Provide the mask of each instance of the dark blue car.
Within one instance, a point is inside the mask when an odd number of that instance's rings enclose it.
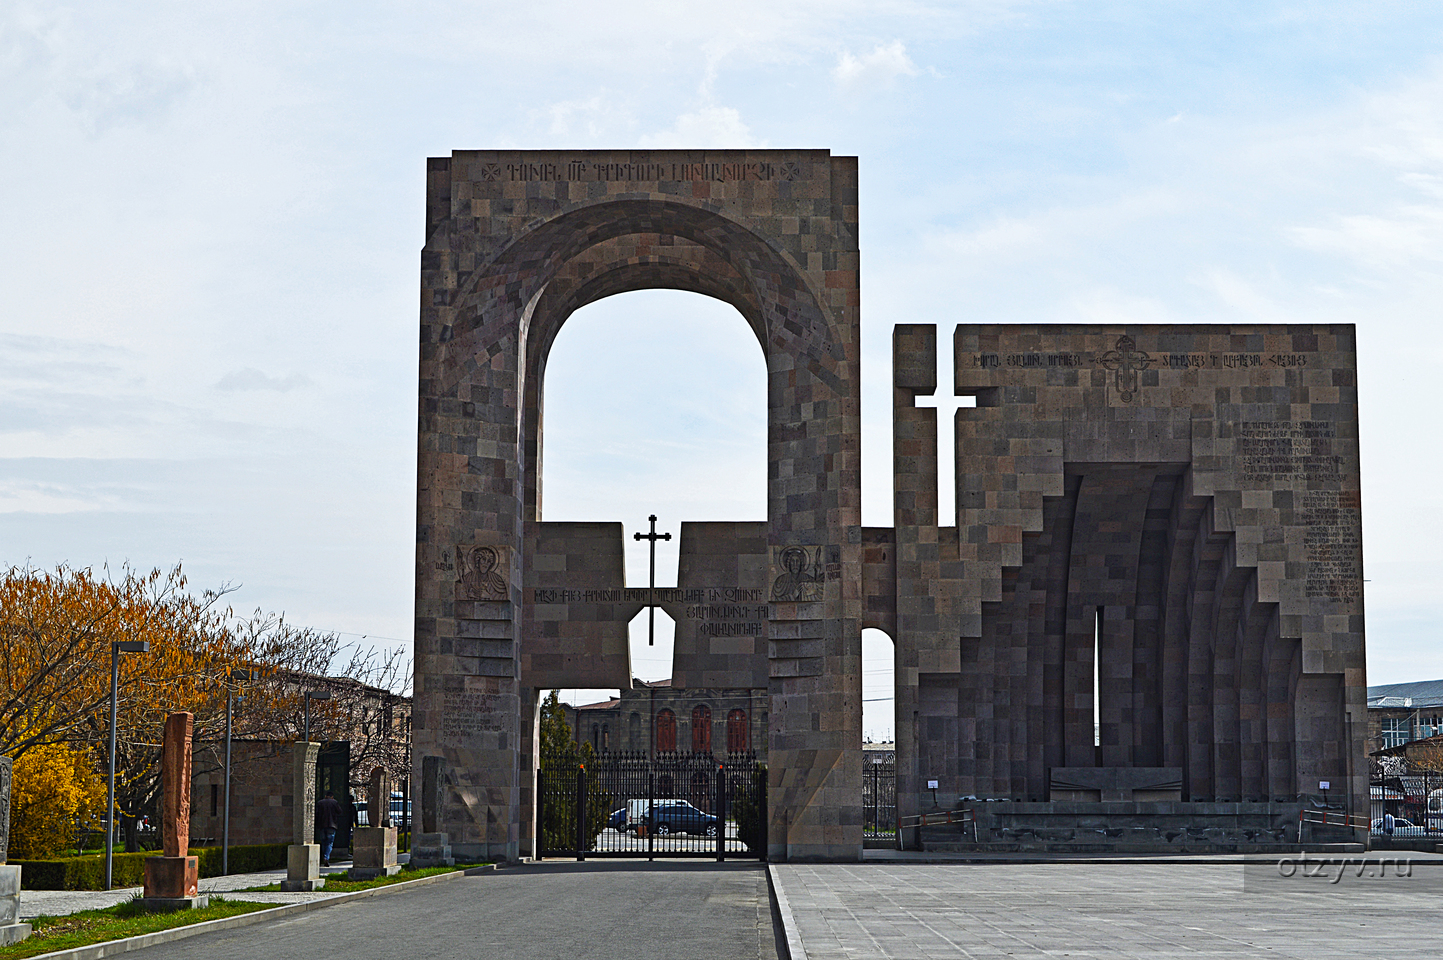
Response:
[[[704,812],[688,802],[680,802],[655,807],[650,813],[648,819],[657,836],[664,836],[674,833],[679,833],[715,837],[718,829],[717,817]]]

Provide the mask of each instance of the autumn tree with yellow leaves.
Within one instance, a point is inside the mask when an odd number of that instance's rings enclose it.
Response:
[[[90,751],[83,746],[64,743],[50,743],[31,747],[14,765],[10,800],[11,820],[8,856],[13,859],[43,858],[57,854],[82,839],[77,827],[94,821],[105,810],[106,784]]]
[[[196,713],[201,729],[215,714],[217,681],[231,668],[250,659],[249,646],[230,628],[230,613],[218,604],[226,589],[191,594],[180,567],[142,574],[126,567],[117,578],[62,566],[52,572],[12,566],[0,581],[0,751],[14,758],[18,782],[31,752],[39,751],[48,761],[31,772],[63,770],[77,752],[88,756],[93,769],[107,763],[112,642],[139,639],[151,644],[148,653],[120,656],[117,699],[122,733],[117,752],[117,797],[122,823],[129,823],[127,846],[133,846],[134,822],[157,793],[160,730],[167,713],[180,710]],[[16,809],[14,820],[22,830],[28,829],[25,811]],[[85,803],[66,808],[76,817],[88,811]],[[53,783],[56,776],[48,774],[35,782]]]
[[[87,755],[93,773],[108,764],[111,643],[121,640],[148,640],[149,652],[123,654],[119,657],[116,810],[128,850],[138,849],[137,821],[156,808],[161,784],[159,762],[162,725],[169,712],[194,713],[197,744],[222,738],[227,689],[238,694],[234,719],[235,736],[286,742],[301,737],[304,691],[320,686],[331,691],[334,699],[313,704],[312,739],[350,738],[358,711],[380,690],[400,690],[406,679],[401,655],[343,648],[335,634],[291,625],[280,616],[261,612],[241,620],[218,603],[230,588],[190,594],[181,568],[142,574],[125,567],[118,578],[63,566],[52,572],[12,566],[0,582],[0,752],[15,759],[17,782],[23,774],[35,782],[35,797],[52,788],[66,768],[75,773],[76,796],[88,795],[81,768]],[[51,806],[59,820],[88,820],[96,815],[86,801]],[[54,829],[35,823],[36,836],[55,836]],[[388,765],[404,773],[406,760],[388,757]],[[16,810],[19,829],[30,830],[26,813]],[[27,765],[27,757],[37,752],[42,759]]]
[[[164,575],[158,569],[143,575],[126,567],[117,579],[63,566],[53,572],[11,567],[0,582],[0,753],[18,760],[35,747],[56,743],[93,743],[108,720],[111,676],[111,644],[119,640],[148,640],[150,652],[120,656],[119,699],[123,709],[153,722],[162,722],[167,711],[186,710],[213,699],[216,678],[250,657],[246,645],[228,626],[229,611],[217,608],[224,590],[191,595],[179,565]]]

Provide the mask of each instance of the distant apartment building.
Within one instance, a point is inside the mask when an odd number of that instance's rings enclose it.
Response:
[[[1368,687],[1368,753],[1398,747],[1411,742],[1443,734],[1443,680],[1431,680]]]

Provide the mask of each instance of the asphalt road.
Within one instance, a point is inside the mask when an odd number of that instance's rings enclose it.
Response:
[[[129,953],[138,960],[256,960],[305,960],[422,958],[426,960],[535,960],[625,957],[629,960],[778,960],[764,865],[755,862],[673,861],[614,861],[560,861],[522,866],[353,901],[272,922],[204,935]]]

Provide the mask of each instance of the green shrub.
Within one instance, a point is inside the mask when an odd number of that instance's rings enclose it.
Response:
[[[766,807],[767,767],[763,763],[756,768],[749,789],[738,789],[732,803],[731,813],[737,824],[737,834],[749,851],[762,856],[766,850],[767,840],[767,818]]]
[[[22,866],[22,888],[32,890],[104,890],[105,863],[102,855],[39,860],[13,860],[9,862]],[[229,862],[232,873],[256,872],[287,866],[287,844],[265,844],[230,847]],[[152,852],[114,853],[112,873],[114,887],[130,887],[142,885],[144,881],[144,859],[158,854]],[[222,851],[220,847],[190,848],[188,853],[198,858],[199,877],[212,877],[221,875]]]
[[[288,843],[232,846],[229,851],[229,866],[231,874],[256,872],[286,867]],[[198,857],[199,876],[203,878],[222,875],[222,847],[190,848],[189,853]]]
[[[105,886],[105,862],[103,855],[61,858],[50,860],[15,860],[9,861],[22,867],[22,888],[32,890],[103,890]],[[113,887],[129,887],[144,884],[143,861],[154,853],[146,852],[132,853],[114,853],[113,858]]]

